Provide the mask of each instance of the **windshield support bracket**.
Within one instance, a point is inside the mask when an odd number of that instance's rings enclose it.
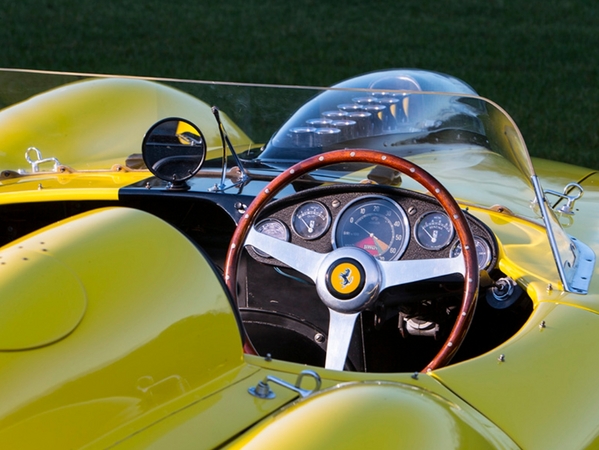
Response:
[[[554,257],[560,278],[563,285],[564,291],[579,294],[587,294],[593,272],[595,267],[596,257],[592,249],[580,241],[564,233],[553,213],[548,206],[539,180],[536,175],[532,175],[531,179],[535,192],[536,198],[539,199],[539,207],[543,218],[552,253]],[[563,241],[567,239],[567,243]],[[558,237],[560,241],[558,244]]]
[[[222,159],[222,172],[220,184],[215,184],[215,186],[211,189],[216,192],[224,192],[227,188],[225,184],[225,181],[227,177],[227,148],[228,148],[236,163],[237,171],[238,172],[237,181],[234,182],[233,186],[241,186],[249,179],[248,175],[229,138],[223,123],[220,118],[220,114],[219,110],[215,105],[211,109],[218,125],[223,148]]]

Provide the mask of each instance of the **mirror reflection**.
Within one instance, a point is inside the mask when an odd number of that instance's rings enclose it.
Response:
[[[187,120],[178,118],[168,118],[157,123],[149,130],[144,139],[142,149],[144,161],[148,169],[156,176],[163,180],[170,182],[174,186],[179,186],[198,172],[204,161],[206,154],[206,143],[203,135],[197,126]]]

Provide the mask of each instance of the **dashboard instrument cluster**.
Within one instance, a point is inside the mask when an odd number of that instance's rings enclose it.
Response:
[[[400,259],[420,259],[458,257],[462,249],[450,219],[438,203],[431,197],[410,191],[365,188],[361,185],[320,188],[300,193],[271,204],[264,212],[256,227],[258,231],[318,252],[329,252],[337,248],[352,246],[360,248],[382,261],[392,261]],[[492,271],[497,259],[497,244],[491,231],[479,220],[466,213],[475,240],[478,260],[479,270]],[[267,264],[278,265],[282,264],[261,251],[252,249],[250,253],[256,259]]]

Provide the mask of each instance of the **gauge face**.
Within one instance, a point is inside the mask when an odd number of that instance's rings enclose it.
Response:
[[[340,215],[336,224],[333,246],[337,248],[351,246],[363,249],[379,260],[384,261],[394,260],[400,257],[408,246],[409,226],[407,217],[403,209],[396,203],[385,197],[366,197],[350,203]]]
[[[425,214],[419,219],[414,232],[417,242],[424,248],[430,250],[439,250],[449,245],[454,235],[454,229],[448,216],[443,212],[430,212]]]
[[[325,234],[329,227],[331,221],[331,217],[326,207],[322,204],[318,202],[306,202],[298,207],[294,212],[292,218],[292,227],[295,233],[304,239],[309,240],[318,238]]]
[[[260,221],[256,226],[256,230],[261,233],[278,239],[284,241],[289,241],[289,232],[287,228],[284,223],[277,219],[270,218]],[[270,255],[258,249],[253,248],[258,255],[266,258],[270,258]]]
[[[474,236],[477,258],[479,270],[484,270],[488,268],[490,264],[492,259],[490,246],[485,240],[477,236]],[[454,258],[460,256],[462,252],[462,247],[460,242],[458,241],[452,247],[450,251],[450,257]]]

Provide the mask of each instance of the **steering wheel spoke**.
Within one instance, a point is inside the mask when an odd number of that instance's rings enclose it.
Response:
[[[326,255],[318,253],[282,240],[277,239],[259,232],[253,227],[249,231],[244,246],[250,245],[255,248],[265,253],[307,276],[314,281],[316,280],[319,268]]]
[[[330,315],[325,368],[336,370],[343,370],[348,355],[349,347],[355,324],[357,318],[360,313],[341,313],[329,308]]]
[[[427,280],[437,278],[448,275],[457,274],[465,275],[465,268],[464,259],[461,257],[449,258],[427,259],[391,261],[379,261],[379,265],[382,273],[382,283],[381,290],[393,286]]]

